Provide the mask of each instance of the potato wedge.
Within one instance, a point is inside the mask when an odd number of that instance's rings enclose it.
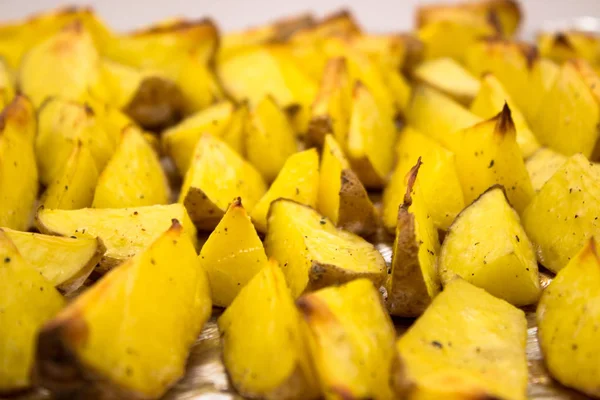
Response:
[[[535,196],[522,215],[523,227],[536,248],[539,262],[545,267],[554,272],[560,271],[583,246],[590,237],[600,235],[600,187],[598,183],[600,179],[600,166],[590,163],[581,153],[571,157],[556,171]]]
[[[435,226],[439,229],[446,230],[454,220],[456,216],[464,207],[464,199],[461,185],[455,165],[455,155],[438,143],[408,125],[401,132],[396,147],[397,164],[388,184],[383,193],[383,219],[384,225],[388,231],[394,232],[398,221],[398,208],[403,203],[407,185],[406,176],[414,165],[417,159],[421,158],[423,162],[419,170],[419,180],[425,203]]]
[[[296,134],[284,111],[277,104],[271,96],[263,98],[250,112],[245,127],[245,146],[247,160],[251,162],[262,175],[266,182],[273,182],[288,158],[297,151]]]
[[[96,86],[101,78],[99,56],[91,36],[80,22],[75,22],[65,27],[59,32],[40,43],[30,50],[24,58],[19,69],[18,82],[22,92],[29,97],[34,105],[38,108],[47,98],[56,96],[69,100],[80,101],[86,98],[89,86]]]
[[[492,118],[460,132],[462,138],[460,148],[456,150],[456,166],[465,197],[465,204],[473,201],[483,192],[495,184],[499,184],[505,187],[508,199],[512,206],[521,214],[534,195],[533,188],[518,146],[516,140],[516,131],[509,106],[505,104],[501,112]]]
[[[456,279],[448,284],[426,311],[396,343],[397,352],[392,379],[397,398],[416,399],[424,398],[437,399],[462,399],[491,398],[521,400],[527,399],[527,365],[525,349],[527,334],[527,323],[523,311],[460,279]]]
[[[112,157],[98,179],[92,206],[96,208],[119,208],[148,206],[168,203],[170,199],[170,190],[165,173],[162,168],[157,154],[144,137],[139,129],[133,126],[129,126],[123,131],[121,141]]]
[[[385,34],[380,34],[364,33],[359,35],[352,35],[347,37],[348,42],[359,50],[367,54],[385,69],[398,70],[412,67],[410,64],[415,61],[414,58],[418,58],[418,52],[421,51],[422,44],[411,34],[399,34],[395,33]]]
[[[356,398],[388,399],[392,397],[390,382],[390,372],[395,336],[395,332],[391,319],[384,309],[379,291],[374,287],[372,282],[366,279],[358,279],[340,286],[327,288],[304,295],[297,300],[298,307],[308,326],[310,350],[325,399]]]
[[[91,236],[75,238],[54,236],[13,230],[6,228],[1,228],[4,234],[15,246],[25,261],[38,271],[45,278],[63,293],[69,293],[77,289],[82,285],[101,259],[106,249],[101,240]]]
[[[172,219],[177,219],[182,222],[186,232],[194,244],[197,244],[196,230],[185,209],[181,204],[172,204],[170,205],[160,205],[132,208],[108,209],[96,209],[90,208],[75,210],[57,210],[43,209],[39,210],[36,219],[36,224],[42,233],[70,237],[99,237],[106,247],[106,251],[101,260],[98,268],[98,272],[104,272],[139,253],[145,249],[170,226]]]
[[[213,230],[225,213],[233,199],[241,197],[250,212],[265,193],[266,187],[261,175],[250,163],[243,159],[225,143],[209,134],[203,134],[196,145],[190,167],[184,179],[179,198],[179,202],[185,205],[191,219],[199,230]]]
[[[462,104],[469,104],[473,101],[480,89],[480,83],[478,79],[472,75],[463,67],[451,58],[440,58],[433,60],[427,61],[416,67],[412,73],[416,80],[424,84],[427,84],[451,97]]]
[[[536,151],[541,147],[536,137],[532,132],[525,118],[497,78],[492,73],[485,73],[481,80],[481,86],[479,91],[470,106],[470,111],[482,118],[487,119],[491,118],[499,113],[506,103],[510,109],[513,121],[515,125],[517,142],[524,158],[531,156]]]
[[[442,283],[445,284],[459,277],[516,306],[523,306],[536,303],[541,293],[540,282],[536,257],[532,245],[520,223],[518,215],[508,204],[503,188],[497,186],[489,189],[460,213],[448,231],[442,246],[439,259],[439,272]],[[485,219],[480,217],[486,215]]]
[[[473,125],[481,121],[481,118],[472,113],[461,105],[442,93],[432,88],[424,86],[417,86],[413,92],[413,96],[406,112],[406,122],[411,126],[440,143],[449,150],[454,151],[459,147],[460,136],[457,132]]]
[[[600,64],[600,37],[596,34],[589,32],[577,31],[573,30],[553,33],[545,32],[539,34],[537,38],[537,44],[541,55],[561,64],[572,59],[581,58],[592,64]]]
[[[2,231],[0,235],[0,257],[3,261],[0,265],[0,307],[2,311],[0,315],[0,354],[2,354],[2,363],[0,363],[0,394],[26,389],[31,386],[30,371],[34,361],[36,345],[36,337],[38,330],[45,322],[53,317],[64,305],[64,300],[49,281],[25,260],[7,235]]]
[[[393,245],[392,266],[387,278],[386,286],[387,294],[386,305],[391,315],[410,317],[419,316],[427,307],[440,290],[440,284],[436,266],[438,253],[440,248],[437,230],[433,224],[422,193],[420,183],[417,179],[421,164],[420,157],[417,162],[407,175],[407,185],[404,200],[397,212],[397,221],[395,241]]]
[[[374,246],[358,236],[337,228],[328,220],[309,207],[286,199],[273,201],[269,212],[267,233],[264,244],[268,256],[278,260],[295,299],[305,292],[363,277],[370,279],[377,285],[382,284],[386,273],[385,262]]]
[[[525,164],[532,183],[533,189],[537,192],[539,192],[543,186],[556,172],[566,161],[569,158],[548,148],[541,148],[535,152],[527,159]]]
[[[33,146],[33,142],[37,127],[35,111],[29,100],[19,94],[0,114],[0,226],[20,230],[27,230],[31,223],[38,190],[38,174]]]
[[[317,210],[338,227],[362,236],[368,236],[376,232],[377,226],[377,213],[366,190],[357,176],[350,167],[349,163],[333,135],[329,134],[325,136],[325,142],[321,158],[319,176]]]
[[[60,175],[65,164],[79,141],[83,142],[90,151],[95,162],[98,173],[102,171],[113,153],[117,143],[112,136],[113,132],[104,129],[99,117],[93,109],[81,103],[66,101],[57,98],[46,101],[38,113],[38,132],[35,142],[36,157],[40,176],[40,181],[44,184],[48,185]]]
[[[214,306],[228,307],[242,289],[258,272],[267,263],[267,259],[264,248],[251,220],[243,206],[241,199],[237,198],[232,202],[224,216],[202,247],[200,254],[200,263],[207,273],[211,289],[211,296]]]
[[[13,81],[10,73],[4,61],[0,60],[0,109],[4,109],[13,99],[15,95],[15,89]]]
[[[79,139],[75,145],[62,170],[48,185],[40,200],[41,205],[45,208],[52,209],[79,209],[91,206],[94,198],[94,194],[98,180],[98,173],[95,161],[91,153],[85,145]]]
[[[315,148],[293,154],[286,161],[277,177],[268,190],[260,199],[250,213],[252,220],[258,231],[263,233],[267,231],[267,221],[269,209],[272,202],[280,198],[285,198],[310,207],[315,208],[317,204],[319,183],[319,157]]]
[[[106,275],[95,285],[73,301],[53,319],[47,323],[39,334],[34,375],[37,382],[59,395],[87,398],[102,396],[117,398],[158,398],[183,375],[190,349],[211,313],[210,290],[206,274],[199,263],[193,243],[177,220],[173,220],[172,227],[152,241],[149,247]],[[173,259],[177,260],[177,268],[173,268]]]
[[[589,306],[598,300],[597,288],[600,284],[600,241],[591,237],[585,243],[583,247],[556,276],[543,293],[537,308],[536,318],[538,326],[538,338],[545,362],[551,375],[563,385],[577,389],[590,396],[596,397],[600,396],[598,385],[600,375],[594,356],[600,351],[600,347],[596,338],[598,317],[596,309]]]
[[[521,110],[529,124],[533,124],[534,120],[538,115],[541,107],[548,93],[552,89],[560,71],[560,66],[548,59],[540,57],[534,60],[530,73],[530,77],[529,81],[530,85],[530,89],[528,93],[527,107]]]
[[[223,342],[223,360],[233,385],[240,394],[248,398],[313,400],[319,397],[318,385],[308,351],[306,340],[306,328],[302,323],[300,315],[295,306],[284,276],[276,261],[272,260],[264,263],[262,268],[241,291],[217,321]]]

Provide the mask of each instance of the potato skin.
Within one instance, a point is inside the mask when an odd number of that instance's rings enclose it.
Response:
[[[356,234],[363,236],[369,236],[375,233],[378,227],[378,219],[375,209],[370,201],[368,194],[362,185],[355,173],[350,169],[343,169],[341,173],[341,186],[339,194],[340,198],[339,210],[337,226]]]
[[[184,199],[183,203],[191,219],[199,230],[203,230],[212,231],[217,225],[225,213],[210,200],[200,188],[194,187],[190,187]]]

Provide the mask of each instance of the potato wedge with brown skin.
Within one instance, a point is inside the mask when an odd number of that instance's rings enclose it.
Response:
[[[289,199],[312,208],[316,208],[319,188],[319,157],[316,149],[312,148],[292,155],[287,159],[280,172],[266,193],[260,199],[250,213],[252,220],[258,231],[263,233],[267,231],[267,222],[269,209],[272,202],[281,198]]]
[[[440,285],[436,264],[440,246],[437,230],[434,226],[428,210],[417,178],[421,163],[420,157],[415,165],[406,176],[407,186],[404,201],[398,211],[398,222],[396,228],[396,235],[393,247],[392,264],[391,272],[388,276],[386,284],[387,294],[386,305],[391,315],[407,317],[415,317],[421,314],[440,290]]]
[[[325,399],[388,399],[393,398],[390,385],[390,371],[392,363],[395,331],[391,320],[383,306],[380,293],[370,280],[358,279],[340,286],[327,288],[304,295],[297,300],[297,305],[307,324],[310,350]]]
[[[341,9],[332,13],[331,13],[315,23],[298,30],[290,37],[291,42],[298,41],[313,41],[334,36],[339,36],[361,34],[362,30],[355,18],[349,10],[345,9]]]
[[[480,84],[479,80],[458,63],[450,58],[439,58],[441,59],[430,60],[423,63],[416,67],[412,72],[413,77],[419,82],[433,87],[451,97],[462,104],[468,105],[474,100],[480,89]]]
[[[593,306],[599,299],[598,288],[600,284],[600,239],[589,238],[582,248],[556,276],[543,293],[537,308],[536,318],[538,326],[537,334],[546,365],[551,375],[563,385],[576,389],[592,397],[600,396],[598,385],[600,375],[595,356],[600,350],[597,335],[598,310]]]
[[[356,175],[352,170],[340,146],[332,135],[328,134],[325,138],[325,142],[321,157],[319,176],[319,186],[317,208],[320,213],[331,220],[335,225],[348,231],[365,237],[375,233],[377,226],[377,213],[366,190]]]
[[[272,202],[268,217],[268,228],[265,240],[265,248],[268,256],[278,260],[295,299],[303,293],[327,286],[343,283],[362,277],[369,279],[377,286],[383,283],[386,273],[385,263],[381,255],[374,246],[358,236],[337,228],[327,219],[309,207],[286,199],[282,199]]]
[[[102,273],[107,271],[144,250],[171,225],[171,219],[181,220],[186,232],[194,244],[197,244],[196,230],[185,209],[181,204],[172,204],[170,205],[159,205],[133,208],[101,209],[88,208],[76,210],[57,210],[43,209],[39,210],[36,219],[36,225],[42,233],[68,237],[99,237],[106,247],[106,251],[97,270]]]
[[[38,173],[33,146],[33,142],[37,127],[34,107],[26,97],[19,95],[0,113],[0,226],[20,230],[27,230],[30,225],[32,218],[38,190]]]
[[[581,58],[593,65],[600,63],[600,36],[591,32],[585,32],[573,30],[552,33],[548,32],[543,32],[537,35],[537,43],[541,56],[546,57],[558,63],[562,63],[572,59]]]
[[[190,349],[211,313],[210,289],[205,272],[199,264],[194,245],[178,221],[174,220],[172,226],[152,242],[150,246],[106,275],[95,285],[78,297],[43,327],[38,337],[36,360],[33,376],[37,383],[57,394],[71,398],[116,398],[149,399],[158,398],[183,375]],[[173,259],[177,259],[177,268],[173,268]]]
[[[525,400],[527,396],[527,385],[528,379],[526,354],[527,322],[523,311],[460,279],[456,279],[448,284],[425,312],[396,343],[397,354],[393,364],[392,383],[397,398],[408,399],[496,399]]]
[[[591,163],[582,154],[578,154],[569,158],[542,187],[522,214],[523,227],[536,248],[539,262],[545,267],[554,272],[560,271],[581,248],[591,236],[600,236],[600,187],[598,183],[600,179],[600,165]]]
[[[101,240],[91,236],[75,238],[54,236],[13,230],[6,228],[1,229],[12,242],[24,259],[44,277],[63,293],[69,293],[79,288],[94,269],[102,257],[106,249]]]
[[[527,159],[525,164],[532,182],[533,189],[537,192],[539,192],[543,186],[566,161],[569,158],[548,148],[541,148],[535,152]]]
[[[200,230],[213,230],[225,213],[233,199],[240,197],[250,212],[264,195],[267,190],[265,182],[259,172],[225,143],[209,134],[203,134],[196,145],[192,162],[185,176],[178,201],[185,205],[192,220]]]
[[[260,271],[252,278],[217,321],[223,342],[223,360],[229,377],[238,393],[247,398],[286,399],[313,399],[319,397],[319,390],[306,341],[306,328],[295,306],[284,276],[275,260],[264,261]]]
[[[228,307],[240,291],[267,262],[265,251],[262,243],[249,216],[243,206],[241,199],[237,198],[233,201],[222,219],[203,245],[200,254],[200,263],[207,273],[211,289],[213,306]]]

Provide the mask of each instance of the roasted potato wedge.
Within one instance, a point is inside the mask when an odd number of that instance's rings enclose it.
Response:
[[[547,148],[540,148],[527,159],[525,164],[531,180],[533,188],[536,192],[539,192],[543,186],[568,159],[566,156]]]
[[[532,124],[539,113],[546,96],[553,87],[561,68],[556,64],[548,59],[539,57],[534,60],[530,73],[530,81],[529,79],[530,89],[528,92],[527,107],[521,110],[529,124]]]
[[[362,34],[362,30],[355,18],[349,10],[345,9],[342,9],[327,15],[317,22],[309,25],[298,30],[291,35],[290,40],[299,42],[306,41],[312,42],[335,36],[348,36],[356,34]]]
[[[536,137],[532,132],[525,118],[517,106],[513,101],[500,82],[492,73],[485,73],[481,80],[481,85],[479,91],[470,106],[470,111],[484,119],[488,119],[498,114],[502,109],[504,104],[508,104],[515,127],[516,131],[516,139],[524,159],[530,156],[541,147]]]
[[[600,179],[600,166],[591,163],[580,153],[569,158],[542,187],[522,214],[523,227],[536,248],[539,262],[545,267],[555,272],[560,271],[583,246],[591,236],[600,235],[600,187],[598,183]]]
[[[170,191],[166,176],[162,168],[157,154],[138,128],[130,126],[123,131],[121,140],[115,152],[100,175],[98,180],[93,199],[93,208],[119,208],[148,206],[168,203],[170,199]]]
[[[396,343],[397,355],[392,374],[392,382],[397,398],[416,399],[463,399],[492,398],[518,400],[526,400],[528,375],[525,349],[527,334],[527,323],[523,311],[460,279],[456,279],[448,284],[424,313]]]
[[[423,162],[419,170],[419,183],[428,210],[435,226],[439,229],[446,230],[450,225],[456,216],[465,206],[462,188],[455,165],[455,155],[435,141],[408,126],[401,131],[396,147],[397,164],[388,184],[383,193],[383,223],[388,231],[394,232],[398,221],[398,208],[403,203],[407,186],[406,176],[420,156]]]
[[[11,74],[6,65],[4,61],[0,60],[0,109],[4,109],[13,99],[15,95],[15,89]]]
[[[509,106],[505,104],[501,112],[494,117],[488,120],[461,131],[461,144],[456,151],[456,165],[465,198],[465,203],[470,203],[486,190],[495,184],[499,184],[505,187],[510,204],[521,214],[534,195],[533,188],[518,146],[516,140],[516,131]]]
[[[358,279],[337,287],[330,287],[304,295],[297,300],[298,307],[308,326],[310,350],[325,399],[361,398],[384,399],[392,398],[390,383],[390,372],[395,336],[395,332],[391,319],[384,309],[380,294],[371,281],[364,279]]]
[[[266,192],[266,186],[259,172],[225,143],[209,134],[204,134],[199,139],[194,151],[194,155],[189,169],[185,176],[178,201],[185,205],[192,220],[200,230],[213,230],[225,213],[229,205],[234,198],[241,197],[250,212]]]
[[[392,266],[386,282],[386,288],[388,295],[386,302],[387,308],[392,315],[411,317],[419,316],[427,307],[440,290],[440,285],[436,264],[440,246],[437,231],[430,216],[420,184],[417,179],[421,164],[420,157],[417,162],[407,175],[407,185],[404,200],[397,212],[396,238],[393,245]]]
[[[200,254],[200,263],[207,273],[211,289],[213,305],[223,307],[228,307],[240,291],[257,273],[268,262],[263,245],[249,216],[243,206],[241,199],[237,198],[232,202],[227,211],[215,229],[203,245]]]
[[[540,33],[537,38],[537,45],[541,55],[559,63],[562,63],[572,59],[581,58],[592,64],[600,64],[600,36],[591,32],[574,31],[567,31],[552,33]]]
[[[33,142],[37,127],[35,111],[31,103],[26,97],[19,95],[0,113],[0,226],[21,230],[27,230],[31,223],[38,190],[38,173],[33,146]]]
[[[267,232],[267,221],[269,209],[272,202],[280,198],[286,198],[315,209],[317,203],[319,184],[319,157],[315,148],[293,154],[286,161],[277,177],[268,190],[260,199],[250,213],[252,220],[258,231],[263,232]]]
[[[509,205],[502,187],[492,187],[461,212],[447,232],[440,252],[438,268],[442,283],[446,284],[459,277],[516,306],[523,306],[536,303],[541,293],[537,262],[533,247],[520,223],[519,216]],[[480,217],[486,215],[485,219]]]
[[[352,169],[342,150],[332,134],[326,135],[321,158],[319,176],[317,210],[337,226],[350,232],[364,236],[368,236],[376,232],[377,226],[377,213],[366,190]]]
[[[595,308],[589,306],[597,301],[600,282],[600,241],[590,237],[581,249],[557,275],[543,293],[537,309],[538,336],[541,349],[550,374],[562,384],[579,390],[592,397],[600,396],[598,385],[600,374],[594,356],[600,349],[596,336],[598,316]]]
[[[262,175],[267,182],[273,182],[288,158],[297,151],[296,134],[284,111],[279,107],[272,97],[265,97],[250,111],[245,128],[245,147],[246,157]]]
[[[37,270],[25,260],[5,232],[0,230],[0,257],[3,261],[0,265],[0,307],[2,311],[0,315],[0,352],[2,359],[0,366],[0,395],[29,388],[31,386],[30,371],[34,361],[37,332],[45,322],[54,316],[64,306],[64,300],[49,281]]]
[[[417,66],[412,73],[416,80],[422,83],[433,87],[451,97],[455,100],[463,104],[470,104],[475,98],[480,89],[480,83],[478,79],[472,75],[456,61],[450,58],[441,58],[433,60],[427,61]]]
[[[79,288],[94,269],[104,254],[106,248],[100,239],[90,236],[82,236],[77,238],[53,236],[35,233],[25,232],[2,228],[4,235],[10,239],[25,261],[38,271],[51,283],[62,292],[69,293]]]
[[[283,271],[294,298],[305,292],[363,277],[370,279],[377,286],[383,283],[386,273],[385,263],[381,255],[374,246],[358,236],[337,228],[328,220],[309,207],[286,199],[281,199],[273,202],[269,211],[267,234],[265,240],[265,248],[268,256],[275,258],[279,263]]]
[[[178,221],[174,220],[171,228],[154,239],[150,246],[103,277],[101,281],[74,300],[42,329],[38,338],[34,375],[37,382],[54,391],[69,397],[90,398],[102,396],[116,398],[158,398],[183,375],[189,351],[211,313],[210,290],[206,274],[199,264],[193,242]],[[177,268],[172,267],[176,258]]]
[[[35,222],[42,233],[69,237],[87,237],[92,236],[100,238],[106,247],[106,251],[101,260],[98,268],[99,272],[104,272],[139,253],[145,249],[170,226],[172,219],[177,219],[182,222],[186,232],[195,245],[197,243],[196,230],[185,209],[181,204],[172,204],[170,205],[160,205],[132,208],[108,209],[98,209],[88,208],[76,210],[57,210],[43,209],[39,210]]]
[[[74,146],[62,170],[55,179],[49,182],[40,200],[42,206],[49,209],[78,209],[92,206],[94,195],[98,181],[98,173],[95,161],[91,153],[85,145],[79,139]]]
[[[219,329],[223,340],[223,360],[233,385],[241,395],[251,398],[280,399],[314,399],[319,397],[319,389],[309,354],[306,339],[306,328],[302,323],[300,315],[295,306],[284,276],[276,262],[270,259],[241,291],[218,320]]]

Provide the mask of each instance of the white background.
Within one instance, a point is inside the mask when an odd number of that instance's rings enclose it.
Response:
[[[417,0],[236,0],[74,0],[69,1],[49,0],[0,0],[0,20],[21,18],[33,12],[37,12],[66,4],[92,5],[108,24],[118,30],[126,30],[135,28],[169,16],[186,16],[192,18],[197,17],[210,16],[225,30],[236,29],[262,23],[274,18],[309,10],[321,15],[345,6],[354,11],[362,25],[369,30],[378,31],[409,30],[412,26],[413,11],[416,5],[424,2]],[[543,22],[588,15],[600,18],[600,0],[521,0],[526,16],[523,32],[529,34],[536,30]]]

